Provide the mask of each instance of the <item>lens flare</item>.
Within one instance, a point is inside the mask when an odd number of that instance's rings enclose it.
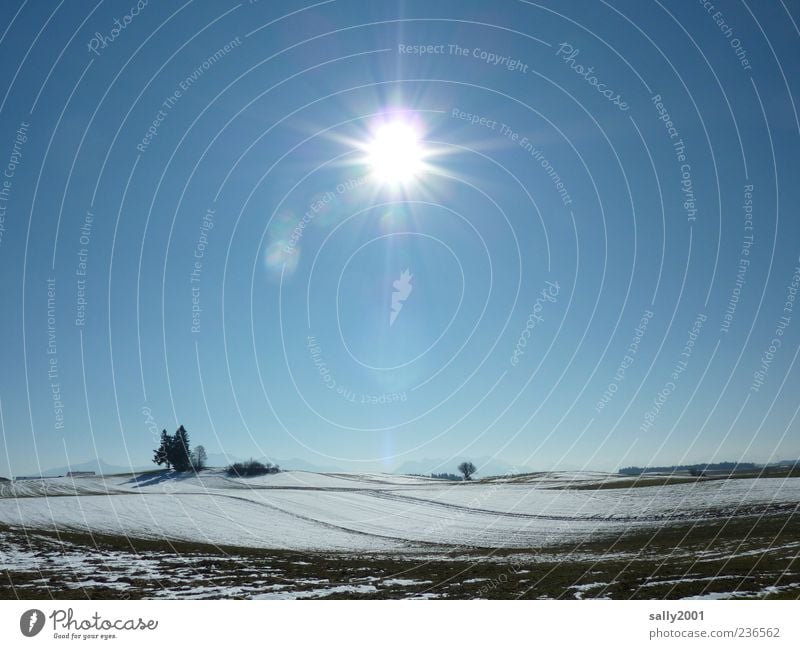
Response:
[[[299,259],[300,252],[299,247],[295,242],[284,239],[269,242],[265,252],[264,259],[268,271],[274,276],[279,277],[283,271],[289,275],[296,269]]]

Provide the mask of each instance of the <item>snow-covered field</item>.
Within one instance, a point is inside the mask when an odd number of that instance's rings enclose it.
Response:
[[[598,473],[538,474],[523,478],[458,483],[415,477],[374,474],[329,474],[292,471],[256,478],[232,479],[219,470],[209,470],[198,476],[177,477],[164,473],[121,476],[27,480],[0,484],[0,524],[27,529],[84,531],[124,536],[273,549],[392,553],[427,553],[458,548],[540,548],[681,521],[737,516],[795,507],[800,503],[800,478],[722,480],[650,487],[576,490],[564,487],[618,478]]]

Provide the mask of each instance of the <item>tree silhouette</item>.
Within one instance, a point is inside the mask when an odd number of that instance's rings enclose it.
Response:
[[[172,438],[171,444],[169,445],[167,454],[168,460],[172,465],[175,470],[180,472],[192,469],[191,452],[188,433],[182,424]]]
[[[171,464],[169,457],[169,450],[173,440],[172,436],[168,435],[166,429],[164,429],[161,434],[159,448],[154,450],[153,462],[159,466],[165,464],[167,469],[169,469]]]
[[[192,467],[195,471],[199,471],[206,468],[207,458],[207,454],[203,445],[198,445],[192,453],[191,452]]]
[[[461,463],[458,467],[458,471],[463,475],[465,481],[471,480],[471,476],[478,470],[473,463],[468,461],[466,461]]]

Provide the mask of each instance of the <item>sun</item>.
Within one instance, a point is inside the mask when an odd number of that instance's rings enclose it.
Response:
[[[418,177],[424,167],[424,150],[420,142],[419,134],[412,124],[398,120],[381,124],[376,128],[372,140],[366,145],[367,162],[376,180],[382,183],[396,185],[406,184]]]

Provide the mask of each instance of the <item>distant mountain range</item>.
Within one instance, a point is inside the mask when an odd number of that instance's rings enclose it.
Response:
[[[390,472],[397,474],[409,474],[428,475],[434,472],[439,473],[443,472],[456,473],[458,464],[467,459],[473,462],[478,468],[477,476],[483,477],[525,472],[532,470],[524,466],[515,466],[501,459],[486,456],[474,458],[432,458],[406,461]],[[108,463],[101,458],[97,458],[65,466],[55,467],[42,471],[41,476],[63,476],[72,471],[92,471],[98,474],[114,474],[136,472],[156,469],[155,464],[138,465],[133,467]],[[334,465],[319,465],[300,458],[281,459],[277,458],[256,457],[252,459],[279,465],[282,469],[318,472],[346,472],[347,470]],[[208,467],[224,467],[234,462],[244,461],[252,458],[220,453],[209,453],[207,459]],[[40,475],[34,472],[27,475]],[[349,471],[358,471],[352,467]]]
[[[126,466],[107,463],[103,459],[99,458],[65,466],[50,468],[45,470],[40,474],[36,472],[25,474],[30,476],[41,475],[47,477],[64,476],[71,471],[90,471],[100,474],[113,474],[137,472],[157,469],[155,464],[132,466]],[[332,466],[318,466],[298,458],[293,458],[285,460],[260,457],[255,459],[265,462],[269,461],[273,464],[278,464],[281,468],[289,470],[302,470],[320,472],[343,472],[340,468]],[[225,467],[232,463],[252,459],[233,455],[217,454],[208,454],[207,463],[209,467]]]
[[[229,465],[234,462],[238,462],[253,459],[263,462],[269,462],[277,465],[286,470],[297,470],[317,472],[344,472],[340,467],[328,465],[316,465],[300,458],[280,459],[269,457],[243,457],[219,453],[210,453],[207,458],[208,466],[213,467],[224,467]]]
[[[41,476],[63,476],[72,471],[91,471],[100,474],[130,473],[144,470],[153,469],[155,465],[143,466],[127,466],[110,464],[101,459],[93,459],[84,462],[72,464],[68,466],[57,467],[46,470],[42,472]]]
[[[468,458],[432,458],[405,461],[389,473],[400,474],[430,475],[432,473],[458,473],[457,466],[466,459],[472,461],[478,468],[477,477],[499,476],[523,473],[533,471],[530,467],[523,465],[513,465],[502,459],[485,456]],[[619,470],[621,474],[635,475],[653,472],[671,472],[697,469],[706,470],[751,470],[762,467],[793,466],[800,466],[800,460],[785,460],[768,464],[725,462],[706,464],[642,467],[626,467]],[[92,471],[98,474],[117,474],[153,470],[157,467],[153,464],[130,466],[110,464],[100,458],[65,466],[51,468],[41,472],[42,477],[64,476],[71,471]],[[343,473],[349,470],[334,465],[318,465],[299,458],[281,459],[261,457],[255,457],[260,461],[279,465],[284,470]],[[232,463],[247,460],[252,458],[211,452],[207,457],[208,467],[225,467]],[[30,476],[40,475],[37,471],[25,475]],[[351,467],[349,471],[358,471]]]

